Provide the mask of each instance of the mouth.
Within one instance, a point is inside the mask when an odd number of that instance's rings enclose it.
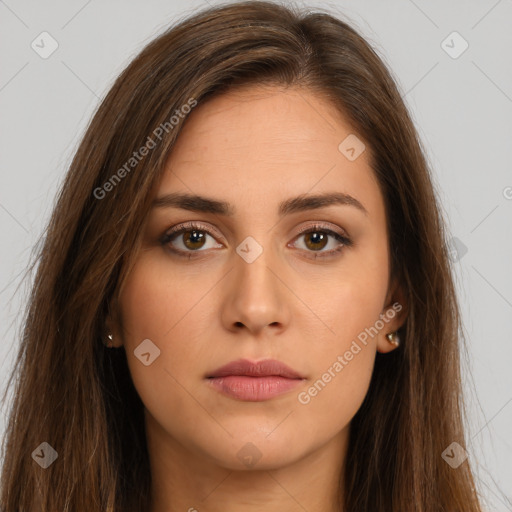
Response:
[[[244,401],[264,401],[281,395],[296,387],[305,380],[304,376],[277,360],[264,360],[257,363],[242,359],[227,364],[206,376],[209,385],[219,392],[229,397]]]

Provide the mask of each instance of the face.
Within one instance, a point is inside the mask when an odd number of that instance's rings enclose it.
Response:
[[[369,147],[362,151],[362,141],[355,138],[354,130],[331,105],[314,93],[303,89],[245,87],[203,103],[191,113],[168,162],[155,198],[159,200],[149,216],[144,233],[144,244],[119,298],[120,323],[112,328],[115,344],[125,346],[132,379],[145,407],[147,429],[174,450],[205,458],[229,469],[242,469],[256,462],[259,469],[270,469],[297,461],[325,445],[347,436],[349,425],[367,393],[377,350],[384,352],[394,349],[384,336],[399,327],[395,291],[389,283],[388,236],[383,198],[369,163]],[[279,363],[257,366],[263,360],[278,360],[293,372],[287,373]],[[335,193],[336,200],[310,198]],[[180,203],[179,194],[199,196]],[[229,363],[245,359],[222,372],[216,371]]]

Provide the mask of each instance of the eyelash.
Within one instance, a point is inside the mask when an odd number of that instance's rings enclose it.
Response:
[[[186,223],[181,224],[172,228],[164,234],[160,241],[163,246],[167,246],[168,249],[179,257],[191,259],[201,255],[196,253],[207,252],[203,250],[191,251],[184,251],[180,249],[171,248],[170,242],[184,233],[191,231],[197,231],[204,232],[213,237],[214,237],[209,228],[199,223],[191,221]],[[354,244],[351,239],[323,226],[320,224],[314,224],[302,229],[297,235],[294,240],[302,236],[312,233],[321,232],[333,237],[342,244],[336,248],[329,251],[305,251],[314,253],[314,259],[333,257],[342,251],[344,247],[350,247]]]

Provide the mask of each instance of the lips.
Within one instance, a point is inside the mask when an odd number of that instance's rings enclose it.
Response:
[[[208,378],[222,377],[230,375],[257,377],[279,376],[291,379],[302,379],[304,377],[280,361],[269,359],[254,363],[245,359],[241,359],[229,363],[219,368],[210,374]]]
[[[306,378],[280,361],[270,359],[257,362],[253,362],[243,359],[229,363],[219,368],[207,376],[208,384],[221,393],[232,398],[244,401],[264,401],[283,394],[302,383]]]

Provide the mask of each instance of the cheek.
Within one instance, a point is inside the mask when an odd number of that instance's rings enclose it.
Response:
[[[332,349],[328,351],[330,357],[333,350],[342,353],[349,348],[351,342],[359,336],[364,337],[365,330],[375,325],[382,311],[387,290],[387,275],[382,266],[360,258],[358,262],[355,257],[353,264],[347,264],[337,276],[335,280],[330,277],[325,279],[318,292],[309,299],[311,307],[329,329],[323,329],[324,334],[322,337]],[[376,339],[368,335],[368,343],[372,344]]]
[[[311,371],[310,378],[303,388],[298,391],[296,398],[296,420],[302,425],[301,429],[307,432],[315,432],[319,439],[327,439],[346,427],[359,409],[368,391],[375,360],[376,348],[376,340],[364,330],[374,325],[379,316],[381,303],[368,295],[368,291],[358,286],[345,283],[332,294],[332,303],[325,303],[324,315],[328,316],[328,322],[335,334],[328,332],[324,337],[318,337],[303,358],[308,360]]]
[[[212,432],[216,433],[219,445],[226,451],[227,447],[220,444],[224,431],[220,429],[216,413],[211,417],[202,404],[201,393],[203,373],[208,365],[209,358],[200,342],[210,326],[206,311],[214,306],[206,293],[217,281],[194,276],[179,275],[169,264],[161,263],[159,256],[139,262],[133,269],[120,298],[124,345],[126,350],[128,366],[134,386],[144,406],[151,425],[150,431],[163,432],[190,449],[197,449],[198,442],[206,453],[211,450]],[[150,365],[146,366],[133,354],[143,339],[153,340],[161,352]]]
[[[368,390],[375,358],[375,350],[369,345],[349,343],[349,348],[331,354],[326,364],[322,368],[297,395],[297,410],[303,421],[309,423],[311,428],[315,425],[319,431],[324,430],[332,435],[347,426],[360,407]]]
[[[310,423],[310,428],[322,429],[335,431],[347,425],[358,410],[368,390],[374,365],[377,339],[375,328],[382,311],[388,284],[385,258],[379,258],[373,253],[372,258],[360,258],[351,265],[347,264],[336,283],[332,280],[326,281],[323,287],[324,293],[311,298],[314,302],[312,308],[330,329],[322,329],[323,335],[310,338],[315,340],[304,357],[309,361],[309,366],[312,371],[312,378],[296,397],[299,404],[297,411],[301,416],[302,421]]]
[[[191,324],[190,318],[196,318],[201,309],[200,299],[207,289],[206,283],[201,289],[196,288],[199,280],[202,285],[207,281],[197,278],[180,275],[178,267],[169,265],[168,256],[148,253],[140,257],[127,280],[120,300],[124,343],[132,349],[145,338],[153,339],[160,345],[171,339],[181,339],[174,334],[185,329]]]
[[[199,328],[195,321],[191,323],[191,318],[197,319],[196,308],[199,304],[200,295],[193,287],[181,286],[177,287],[179,278],[168,265],[164,268],[159,258],[146,256],[140,258],[127,280],[120,299],[122,334],[129,369],[136,389],[147,408],[157,407],[164,396],[167,404],[178,406],[183,393],[171,391],[181,389],[182,374],[186,370],[193,374],[197,359],[191,339],[194,335],[194,330]],[[149,352],[149,356],[136,357]],[[147,348],[143,351],[139,348],[143,346]]]

